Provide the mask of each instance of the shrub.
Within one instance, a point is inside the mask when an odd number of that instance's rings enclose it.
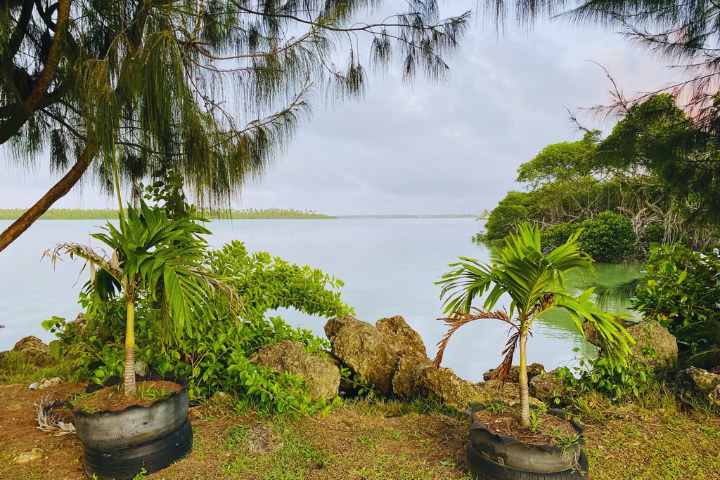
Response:
[[[542,233],[541,240],[542,246],[544,251],[551,250],[567,242],[571,235],[575,233],[580,228],[582,228],[581,224],[575,223],[562,223],[549,228]]]
[[[647,259],[645,276],[636,290],[636,297],[633,301],[633,307],[647,319],[655,319],[667,328],[677,337],[678,343],[696,357],[694,361],[699,362],[714,360],[717,355],[711,353],[717,351],[720,344],[720,253],[717,248],[693,252],[681,244],[671,246],[664,245],[653,249]]]
[[[653,369],[645,365],[634,357],[629,358],[627,367],[620,371],[609,366],[604,358],[594,359],[581,358],[573,368],[563,367],[556,372],[556,378],[563,381],[566,390],[583,392],[596,391],[617,400],[625,398],[635,398],[640,396],[649,389],[658,387],[659,383],[655,380]],[[576,347],[575,352],[579,351]]]
[[[473,238],[477,241],[491,241],[502,240],[520,224],[531,219],[536,215],[537,207],[532,201],[532,195],[528,193],[511,191],[506,196],[491,213],[485,226],[486,231]]]
[[[582,222],[583,231],[580,237],[580,242],[583,250],[599,262],[616,262],[636,255],[637,247],[636,248],[637,238],[630,221],[626,216],[607,211],[601,213],[593,220]]]
[[[292,328],[278,316],[269,317],[266,312],[283,307],[294,308],[305,313],[327,317],[354,313],[342,300],[337,290],[344,283],[318,270],[287,263],[266,253],[249,254],[241,242],[233,241],[221,250],[210,252],[205,262],[211,271],[231,278],[232,286],[242,301],[241,321],[234,320],[222,302],[217,303],[212,311],[198,312],[199,318],[192,332],[177,342],[157,342],[157,332],[162,320],[152,298],[143,298],[138,301],[136,320],[136,358],[160,373],[187,377],[191,398],[206,397],[218,390],[238,392],[243,396],[243,408],[253,407],[260,413],[277,412],[295,414],[312,412],[325,406],[323,402],[312,402],[302,379],[287,373],[275,374],[250,362],[248,357],[264,346],[286,340],[302,342],[309,352],[322,355],[328,341],[313,335],[309,330]],[[43,323],[58,335],[58,341],[53,342],[53,349],[72,358],[77,358],[89,378],[98,383],[104,383],[109,376],[123,374],[123,353],[116,347],[124,342],[124,300],[120,297],[102,302],[97,296],[82,292],[81,297],[88,321],[85,331],[80,330],[77,324],[56,318]]]

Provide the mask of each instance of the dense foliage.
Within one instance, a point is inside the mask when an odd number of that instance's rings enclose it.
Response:
[[[549,228],[542,233],[542,241],[544,249],[552,249],[564,243],[577,231],[581,230],[578,240],[581,249],[597,261],[602,262],[615,262],[635,256],[637,252],[637,237],[629,219],[622,215],[607,211],[601,213],[593,220],[587,220],[581,223],[562,223]]]
[[[138,304],[136,319],[136,358],[160,373],[188,377],[191,397],[208,396],[217,390],[241,392],[247,406],[253,406],[263,411],[306,412],[322,406],[311,401],[301,379],[289,374],[278,375],[252,364],[247,358],[263,346],[286,340],[301,341],[309,352],[320,354],[328,345],[309,331],[290,327],[278,316],[268,315],[271,311],[281,308],[293,308],[309,314],[327,317],[351,313],[352,309],[342,302],[336,289],[342,286],[342,282],[319,271],[285,262],[266,253],[249,254],[242,243],[235,241],[219,250],[210,252],[206,259],[207,268],[219,275],[228,276],[243,305],[240,322],[232,317],[223,303],[218,303],[210,311],[201,311],[191,333],[178,342],[158,342],[158,313],[151,298],[143,298]],[[90,291],[81,295],[82,304],[86,309],[87,326],[83,329],[81,325],[56,318],[43,324],[57,331],[60,339],[51,344],[51,349],[79,358],[93,380],[102,384],[110,375],[123,375],[122,343],[124,336],[124,302],[120,298],[103,302]]]
[[[680,242],[693,248],[699,248],[716,243],[718,220],[710,210],[707,197],[710,191],[705,188],[696,190],[678,187],[676,175],[683,179],[685,187],[695,184],[690,175],[702,175],[697,166],[671,165],[652,159],[669,148],[664,141],[677,130],[688,131],[690,121],[681,109],[676,107],[674,96],[663,94],[650,97],[645,101],[629,107],[608,137],[603,139],[598,131],[588,131],[582,140],[551,145],[542,150],[535,158],[519,167],[517,181],[526,183],[531,190],[524,192],[509,192],[491,213],[486,225],[486,231],[476,236],[477,241],[500,241],[524,221],[536,222],[546,231],[546,243],[555,245],[581,224],[588,231],[583,234],[584,248],[600,261],[613,261],[637,255],[645,256],[653,242],[668,244]],[[709,156],[713,152],[697,152],[698,156]],[[616,242],[611,237],[611,232],[618,236]]]
[[[681,245],[657,247],[647,259],[646,274],[637,287],[633,307],[646,318],[655,319],[670,330],[677,338],[679,344],[691,357],[692,363],[714,365],[720,357],[720,251],[716,249],[707,249],[700,251],[693,251]]]

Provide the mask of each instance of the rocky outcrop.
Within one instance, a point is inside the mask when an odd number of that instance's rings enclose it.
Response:
[[[32,336],[28,336],[16,343],[12,351],[22,354],[25,357],[31,362],[39,366],[47,366],[53,364],[54,360],[50,354],[49,347],[36,337]]]
[[[325,332],[332,346],[331,353],[340,361],[363,379],[367,379],[380,389],[384,394],[388,395],[392,393],[392,382],[398,363],[399,358],[394,349],[374,326],[349,315],[330,319],[325,326]]]
[[[526,369],[528,380],[529,381],[534,377],[541,374],[545,371],[543,365],[538,363],[534,363],[527,366]],[[520,367],[516,365],[511,367],[508,375],[507,382],[514,383],[519,383],[519,377]],[[486,381],[492,381],[495,377],[495,373],[497,369],[491,369],[483,374],[483,379]]]
[[[305,380],[310,394],[314,401],[323,397],[328,400],[338,395],[340,380],[339,369],[331,361],[309,355],[301,343],[287,340],[264,348],[249,358],[256,365],[267,367],[278,373],[288,372],[301,377]]]
[[[713,405],[720,406],[720,375],[710,373],[705,370],[695,367],[691,367],[676,374],[676,392],[681,401],[688,404],[704,403],[708,402]]]
[[[429,398],[435,398],[441,400],[443,404],[461,410],[467,409],[470,402],[480,402],[487,401],[488,397],[484,394],[470,382],[461,378],[454,374],[453,370],[449,368],[435,368],[432,364],[427,368],[416,370],[417,376],[415,383],[415,389],[416,395]]]
[[[636,343],[629,345],[634,356],[648,367],[660,368],[674,365],[677,361],[678,349],[676,338],[665,327],[655,320],[649,320],[638,322],[621,322]],[[595,346],[601,348],[596,329],[590,322],[584,322],[583,329],[586,339]]]
[[[376,322],[376,328],[385,340],[393,349],[396,354],[403,357],[408,356],[414,356],[427,357],[426,348],[420,335],[409,326],[402,316],[398,316],[383,318]]]
[[[566,394],[566,390],[563,384],[562,380],[555,379],[555,374],[560,369],[554,369],[556,370],[535,376],[529,383],[529,391],[530,395],[544,402],[549,403],[558,398],[564,398]]]
[[[638,323],[627,328],[628,333],[635,339],[636,343],[630,346],[634,355],[642,362],[649,367],[658,368],[674,365],[677,361],[678,351],[678,347],[676,339],[668,330],[668,329],[655,320],[651,320]],[[649,351],[649,355],[644,354]]]

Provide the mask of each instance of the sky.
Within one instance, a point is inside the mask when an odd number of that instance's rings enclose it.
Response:
[[[493,207],[510,190],[523,188],[515,182],[517,166],[533,158],[547,144],[580,139],[580,135],[569,121],[565,106],[573,110],[608,102],[611,85],[596,62],[606,67],[627,94],[650,91],[678,78],[663,62],[628,42],[619,34],[598,28],[574,27],[558,21],[548,21],[530,31],[511,26],[501,36],[483,22],[474,21],[459,53],[448,62],[452,70],[448,80],[437,85],[419,78],[413,85],[404,84],[393,68],[384,76],[370,75],[365,99],[329,107],[317,106],[311,121],[301,128],[285,152],[259,181],[250,183],[233,203],[234,208],[284,208],[307,209],[333,215],[394,214],[476,214]],[[0,208],[27,208],[40,198],[56,181],[42,162],[35,170],[7,169],[0,170]],[[117,204],[91,185],[84,185],[54,204],[58,208],[112,208]],[[580,115],[582,124],[609,132],[612,124],[600,124]]]

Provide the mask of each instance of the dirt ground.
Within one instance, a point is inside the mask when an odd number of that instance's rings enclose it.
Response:
[[[423,480],[468,479],[464,453],[468,422],[461,417],[432,411],[424,412],[416,406],[391,401],[372,404],[348,404],[338,407],[326,416],[294,420],[283,417],[261,418],[233,413],[231,408],[208,404],[190,409],[195,436],[193,451],[189,458],[155,474],[136,477],[157,480],[233,479],[264,480],[365,480],[376,479]],[[681,412],[671,400],[666,407],[642,408],[637,405],[592,404],[585,413],[578,411],[578,420],[587,425],[585,450],[590,462],[590,480],[597,480],[720,479],[720,417],[707,411]],[[57,437],[36,429],[34,404],[47,394],[56,399],[84,390],[84,385],[54,387],[41,391],[28,390],[26,383],[0,386],[0,480],[84,480],[81,445],[74,435]],[[253,451],[252,442],[258,426],[270,433],[277,448],[274,452],[262,454]],[[18,455],[34,449],[42,450],[42,458],[18,465],[12,461]],[[68,410],[59,413],[69,420],[71,414]]]

